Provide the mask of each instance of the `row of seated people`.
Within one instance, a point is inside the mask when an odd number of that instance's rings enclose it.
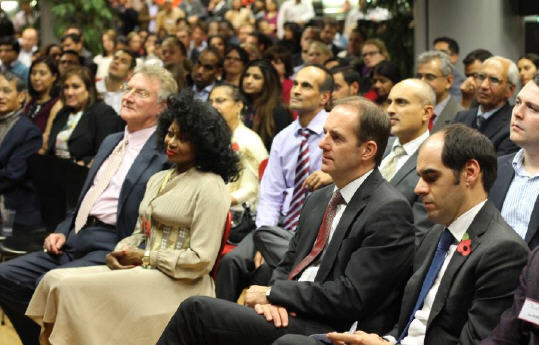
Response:
[[[262,181],[261,204],[262,206],[262,196],[264,192],[264,184],[267,180],[269,187],[273,185],[272,179],[278,178],[279,172],[279,164],[283,164],[294,159],[294,163],[291,169],[282,167],[280,173],[291,170],[294,176],[292,180],[296,179],[296,182],[302,182],[294,186],[293,182],[289,191],[289,198],[296,199],[294,202],[299,202],[301,204],[305,199],[305,193],[302,189],[297,186],[302,186],[303,182],[307,185],[309,189],[316,189],[322,181],[320,181],[329,178],[321,173],[315,174],[307,177],[308,174],[304,163],[307,162],[309,166],[311,166],[310,162],[314,161],[317,154],[320,161],[323,152],[315,145],[311,145],[311,138],[316,136],[317,133],[320,137],[329,138],[337,143],[343,138],[339,138],[339,131],[333,132],[324,127],[324,124],[328,115],[323,109],[328,102],[329,101],[333,83],[331,75],[328,71],[320,67],[314,66],[307,66],[298,72],[293,91],[293,95],[291,99],[291,104],[298,113],[298,120],[285,130],[280,133],[275,139],[270,156],[270,160],[268,166],[268,170]],[[64,240],[61,239],[62,236],[57,236],[53,235],[48,238],[45,243],[45,247],[49,253],[43,254],[44,253],[35,254],[33,258],[34,260],[38,257],[46,257],[59,254],[59,250],[63,252],[62,248],[64,244],[65,236],[67,233],[67,243],[68,249],[71,245],[75,248],[79,245],[83,247],[76,250],[67,250],[62,254],[63,260],[71,261],[69,265],[65,262],[61,262],[62,260],[54,262],[53,266],[66,264],[69,266],[74,266],[81,265],[81,263],[77,261],[89,255],[80,255],[81,253],[88,253],[88,251],[97,251],[100,253],[92,253],[88,259],[92,262],[89,264],[97,264],[99,260],[99,256],[104,256],[103,251],[110,250],[110,243],[108,244],[108,248],[103,247],[103,242],[112,242],[111,233],[110,235],[111,225],[104,222],[99,219],[104,218],[102,214],[97,213],[97,217],[92,215],[89,219],[87,215],[96,210],[90,209],[87,204],[85,208],[83,206],[91,201],[86,201],[88,195],[95,194],[97,192],[90,193],[91,191],[84,196],[85,192],[84,190],[82,196],[81,205],[77,212],[77,216],[70,219],[60,227],[64,230]],[[419,116],[422,130],[418,129],[421,134],[424,134],[427,129],[430,116],[432,113],[432,105],[435,97],[433,92],[428,85],[417,81],[405,81],[400,89],[395,86],[395,92],[399,92],[402,94],[396,94],[395,98],[390,96],[390,100],[395,100],[395,107],[403,103],[403,99],[412,96],[416,97],[414,105],[418,106],[420,104],[419,108],[423,107],[423,113],[419,112],[415,115]],[[124,249],[117,248],[116,254],[110,255],[108,260],[112,262],[108,264],[115,267],[124,267],[143,262],[144,254],[140,258],[141,251],[137,251],[138,254],[132,254],[128,246]],[[136,107],[129,105],[130,101],[134,99],[139,100],[139,98],[144,99],[144,93],[147,97],[149,92],[141,92],[144,91],[148,91],[142,88],[133,90],[134,86],[129,87],[132,82],[137,82],[137,78],[133,77],[128,84],[128,89],[124,102],[126,103],[122,109],[122,116],[128,125],[128,129],[129,131],[130,118],[129,113],[134,111]],[[296,211],[291,208],[294,212],[289,212],[291,216],[285,215],[284,224],[289,224],[290,230],[294,231],[298,221],[301,226],[301,220],[298,219],[299,213],[301,206]],[[89,227],[96,226],[104,228],[103,236],[97,241],[90,241],[89,236],[94,236],[95,236],[95,232],[91,235],[87,231],[85,236],[83,225],[87,225]],[[27,265],[32,261],[30,257],[26,257],[26,259],[15,260],[11,265],[5,265],[3,266],[8,272],[11,268],[11,275],[15,271],[20,270],[22,266]],[[24,298],[19,297],[19,298],[8,299],[7,303],[2,297],[2,307],[6,303],[8,304],[14,301],[18,301],[21,304],[14,308],[12,307],[4,308],[8,314],[14,313],[16,317],[17,312],[21,313],[21,307],[25,305]],[[342,166],[338,166],[344,162],[336,160],[334,163],[330,163],[336,159],[330,153],[332,150],[328,148],[324,149],[323,143],[319,143],[324,152],[328,151],[328,157],[323,157],[329,165],[335,164],[335,168],[345,168],[349,167],[350,162]],[[296,149],[290,149],[287,154],[289,155],[279,156],[286,146],[285,142],[291,139],[292,136],[297,137]],[[317,269],[312,270],[308,267],[304,273],[306,276],[304,280],[316,280],[317,274],[316,275]],[[369,158],[378,157],[370,163],[378,162],[376,164],[378,164],[382,156],[383,150],[377,150],[375,145],[373,152],[370,145],[371,155],[374,151],[374,156]],[[326,166],[325,172],[330,172],[329,176],[335,183],[338,187],[337,177],[343,177],[339,175],[339,171],[331,173],[331,169]],[[383,171],[384,175],[391,174],[390,169],[391,166],[396,164],[396,162],[392,163],[387,162],[385,168],[383,162],[381,169]],[[147,228],[145,218],[142,216],[142,221],[138,226],[138,233],[141,234],[145,233],[144,228]],[[274,229],[269,232],[272,236],[282,234],[289,236],[290,232],[286,232],[281,229]],[[355,159],[356,155],[353,151],[348,151],[344,150],[339,154],[344,154],[347,159]],[[49,324],[49,330],[51,337],[54,333],[55,329],[58,334],[58,327],[54,328],[50,326],[53,322],[42,321],[44,325]],[[104,171],[96,176],[97,181],[94,180],[93,187],[96,191],[101,174],[102,175],[106,173]],[[401,118],[390,114],[392,121],[392,128],[396,126],[394,122],[400,122]],[[147,256],[147,260],[146,266],[152,266],[152,255],[150,250]],[[172,172],[169,177],[161,176],[166,182],[162,183],[159,189],[164,188],[168,181],[172,176]],[[131,129],[140,129],[140,123],[137,123],[131,117],[131,121],[135,123],[131,125]],[[155,253],[153,260],[154,266],[156,262],[159,269],[159,255]],[[285,185],[289,181],[284,181],[277,181],[275,187]],[[166,271],[166,258],[162,259],[163,264],[161,270]],[[323,210],[327,202],[321,202],[322,212],[317,213],[324,214]],[[212,103],[219,103],[219,97],[215,96],[215,100],[212,98]],[[128,232],[120,233],[119,231],[119,237],[124,237],[128,235]],[[99,199],[100,193],[106,194],[106,189],[105,191],[101,190],[95,197]],[[116,229],[120,231],[120,222],[116,220]],[[295,169],[296,162],[301,162],[301,168]],[[383,141],[377,144],[382,148],[386,147]],[[173,149],[171,150],[169,158],[176,155]],[[107,155],[114,147],[114,145],[109,145]],[[100,188],[109,188],[114,185],[112,179],[110,187],[102,186]],[[87,182],[85,187],[87,190],[90,186],[91,182]],[[350,250],[357,249],[351,242]],[[17,286],[21,284],[21,280],[13,279],[17,282]],[[409,92],[412,89],[414,85],[417,90],[414,92]],[[185,137],[180,136],[180,141],[186,141]],[[130,220],[131,224],[133,225],[138,222],[134,220]],[[144,110],[159,110],[161,109],[147,108]],[[413,236],[414,232],[412,230],[412,239],[411,243],[413,248]],[[405,267],[407,262],[410,263],[410,260],[402,262]],[[90,174],[89,181],[93,179],[91,170]],[[35,281],[36,276],[27,279]],[[168,135],[172,135],[171,132],[174,132],[172,127]],[[374,114],[378,117],[386,118],[378,114]],[[357,156],[362,157],[363,153],[358,153]],[[97,171],[96,167],[94,171],[93,169],[94,177]],[[82,218],[82,221],[78,221],[74,218]],[[311,247],[315,239],[313,236],[311,243]],[[161,240],[165,247],[167,242]],[[6,285],[7,286],[15,284],[12,282]],[[83,242],[98,242],[92,244]],[[269,200],[270,204],[276,200]],[[77,253],[70,256],[70,252]],[[217,287],[219,287],[219,280],[217,280]],[[226,95],[231,95],[234,93],[230,92]],[[296,157],[298,152],[300,152],[300,156]],[[272,165],[275,170],[271,172]],[[113,161],[112,156],[108,161]],[[122,198],[122,192],[118,195]],[[75,227],[72,231],[71,227],[74,225]],[[103,161],[103,158],[101,158],[100,165]],[[86,215],[80,216],[81,212]],[[327,134],[321,134],[322,132],[327,132]],[[155,121],[155,114],[152,119]],[[359,239],[354,242],[361,242]],[[307,126],[307,130],[302,129]],[[394,135],[398,137],[398,134],[394,133]],[[361,135],[359,140],[363,140]],[[428,212],[430,217],[432,212]],[[285,246],[289,246],[287,241]],[[39,319],[39,315],[34,317],[37,317],[35,318]],[[310,129],[314,126],[315,130]],[[409,131],[410,127],[405,129]],[[357,168],[353,162],[352,165]],[[123,171],[120,168],[118,172]],[[422,235],[417,237],[421,239]],[[14,322],[17,328],[17,322]],[[304,266],[300,271],[305,269]],[[427,102],[423,102],[426,98]],[[231,143],[229,139],[227,143]],[[277,210],[277,214],[281,211]],[[149,223],[153,224],[153,220]],[[145,237],[149,237],[147,233]],[[150,239],[150,243],[154,240]],[[118,262],[116,266],[115,260]],[[16,269],[17,265],[21,265]],[[403,124],[406,121],[402,120]],[[107,178],[112,178],[112,175]],[[394,285],[399,287],[399,284]],[[233,90],[231,87],[229,91]],[[337,121],[340,123],[344,121]],[[180,129],[182,126],[180,122]],[[325,127],[329,125],[326,123]],[[402,223],[405,225],[406,221]],[[359,245],[361,243],[354,243]],[[73,319],[69,317],[66,319]],[[62,327],[60,327],[60,333],[61,331]],[[116,188],[119,189],[117,184]],[[257,233],[261,232],[260,229]],[[217,88],[218,91],[221,88]],[[405,91],[409,93],[407,95]],[[298,234],[301,232],[295,232]],[[47,270],[53,267],[49,267]],[[323,131],[322,128],[326,129]],[[392,168],[394,171],[395,167]],[[411,226],[408,228],[412,229]],[[269,342],[270,338],[267,339]],[[319,119],[325,117],[321,120]],[[345,186],[341,184],[342,187]],[[81,231],[79,235],[79,230]],[[287,238],[290,239],[291,236]],[[188,341],[187,343],[192,343]]]

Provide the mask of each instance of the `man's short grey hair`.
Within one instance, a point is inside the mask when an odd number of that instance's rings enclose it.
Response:
[[[450,57],[446,53],[438,51],[431,50],[421,53],[417,58],[417,68],[421,65],[425,64],[437,59],[440,61],[440,72],[443,76],[447,76],[454,73],[454,67],[451,63]]]
[[[519,82],[519,74],[517,65],[511,60],[507,58],[500,56],[492,56],[484,61],[483,64],[486,64],[487,62],[494,61],[501,61],[505,64],[507,65],[507,75],[506,77],[509,83],[514,86],[517,86]]]
[[[25,81],[18,75],[9,71],[5,71],[0,73],[6,80],[10,82],[14,80],[15,80],[16,84],[16,89],[18,93],[28,90]]]
[[[160,82],[160,87],[158,93],[158,101],[166,101],[169,95],[178,92],[178,87],[176,82],[174,78],[170,72],[163,67],[152,64],[144,64],[134,70],[133,75],[142,74],[152,79]]]

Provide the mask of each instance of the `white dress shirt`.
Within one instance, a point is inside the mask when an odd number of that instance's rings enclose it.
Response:
[[[330,242],[338,224],[347,206],[356,192],[367,178],[371,174],[373,170],[371,170],[364,174],[360,177],[348,183],[348,184],[339,190],[346,204],[338,204],[336,212],[331,225],[329,237],[323,250],[319,258],[303,271],[298,281],[309,281],[313,282],[316,276],[319,269],[320,263]],[[334,193],[337,189],[337,187],[334,187]]]
[[[486,203],[486,199],[464,213],[451,223],[448,227],[449,230],[456,240],[456,242],[450,246],[445,258],[442,266],[431,288],[424,299],[423,306],[415,313],[415,317],[411,323],[408,330],[408,334],[405,338],[401,340],[401,344],[406,345],[423,345],[426,332],[427,324],[431,310],[434,301],[442,279],[449,263],[457,248],[458,244],[462,239],[467,230],[470,226],[477,214]]]

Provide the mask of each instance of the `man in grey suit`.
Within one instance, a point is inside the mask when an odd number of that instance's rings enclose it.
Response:
[[[436,95],[436,101],[434,109],[434,114],[429,124],[429,130],[433,133],[450,124],[453,120],[457,112],[464,110],[449,92],[454,80],[454,67],[450,60],[449,56],[445,53],[440,51],[428,51],[421,54],[417,57],[417,70],[416,77],[425,81],[433,88]]]
[[[138,218],[138,207],[144,193],[147,180],[155,173],[169,166],[163,153],[158,152],[155,131],[159,114],[165,109],[168,95],[177,91],[177,86],[171,74],[162,68],[155,66],[144,66],[136,71],[125,87],[122,103],[121,116],[127,125],[124,133],[112,134],[104,140],[96,156],[84,185],[76,209],[58,227],[55,233],[50,234],[45,240],[42,252],[35,252],[4,263],[0,264],[0,305],[10,319],[24,344],[38,344],[40,328],[23,314],[36,286],[43,274],[54,268],[87,266],[104,264],[106,254],[112,250],[118,241],[132,233]]]
[[[406,79],[396,84],[391,90],[387,99],[388,105],[387,112],[390,117],[392,136],[389,140],[380,167],[381,174],[398,190],[402,193],[409,202],[412,208],[414,217],[414,224],[416,228],[416,240],[418,241],[432,225],[428,217],[420,197],[413,192],[419,178],[416,172],[417,155],[420,146],[429,137],[428,124],[433,112],[436,97],[434,91],[426,82],[416,79]]]
[[[189,298],[183,302],[160,338],[158,344],[228,344],[269,344],[285,333],[308,334],[315,332],[326,332],[330,329],[346,330],[353,320],[358,320],[364,329],[389,331],[395,319],[402,286],[410,271],[414,245],[411,210],[407,202],[380,174],[377,169],[389,134],[389,121],[380,108],[367,100],[357,100],[335,106],[324,125],[325,134],[319,145],[323,152],[322,170],[331,175],[335,183],[314,192],[308,197],[302,210],[297,231],[284,258],[274,272],[269,286],[251,286],[246,292],[244,307],[229,301],[200,296]]]
[[[499,212],[487,198],[487,193],[496,179],[496,156],[493,146],[485,136],[463,125],[451,125],[430,137],[421,147],[418,157],[417,171],[420,176],[415,192],[422,196],[430,219],[437,223],[426,235],[416,251],[413,274],[406,286],[401,305],[399,320],[392,331],[383,338],[377,335],[359,331],[354,334],[331,333],[327,335],[329,339],[355,345],[387,345],[391,343],[422,345],[476,344],[479,340],[487,336],[496,325],[502,312],[511,305],[513,292],[517,285],[519,275],[526,262],[528,252],[526,244],[505,222]],[[279,340],[274,344],[310,344],[290,337]]]

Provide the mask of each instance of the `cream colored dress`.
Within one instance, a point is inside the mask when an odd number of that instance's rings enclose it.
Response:
[[[55,345],[155,344],[169,320],[183,300],[192,295],[214,296],[214,283],[209,273],[212,269],[220,247],[225,221],[230,202],[223,180],[213,173],[204,173],[193,168],[179,175],[173,175],[164,183],[170,171],[163,171],[156,174],[149,180],[144,197],[139,207],[139,221],[133,234],[118,243],[116,249],[121,250],[127,247],[138,247],[146,238],[141,224],[151,219],[151,235],[150,270],[140,267],[122,270],[111,270],[105,266],[78,268],[55,269],[46,274],[37,287],[26,313],[31,318],[39,324],[55,323],[48,341]]]

